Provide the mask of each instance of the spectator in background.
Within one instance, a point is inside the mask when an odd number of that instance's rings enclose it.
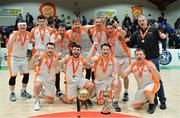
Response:
[[[67,28],[67,30],[71,29],[72,22],[70,16],[67,16],[65,23]]]
[[[51,27],[53,23],[53,17],[50,15],[47,20],[48,22],[48,26],[50,26]]]
[[[127,13],[125,17],[124,18],[124,19],[122,23],[122,27],[127,30],[129,30],[129,28],[132,24],[130,17],[129,17]]]
[[[62,14],[61,17],[61,22],[64,23],[65,23],[66,19],[64,14]]]
[[[27,12],[26,16],[27,30],[30,31],[33,27],[33,20],[34,20],[33,16],[29,13]]]
[[[117,16],[113,16],[113,20],[117,22],[119,25],[119,21],[117,17]]]
[[[174,24],[174,28],[176,29],[180,29],[180,18],[178,18]]]
[[[90,19],[90,22],[89,20],[88,25],[93,25],[94,21],[94,19]]]
[[[53,20],[54,24],[56,29],[58,29],[58,27],[60,23],[60,18],[59,20],[58,16],[55,16]]]
[[[87,24],[87,20],[85,16],[82,16],[82,23],[81,21],[82,26],[85,26]]]

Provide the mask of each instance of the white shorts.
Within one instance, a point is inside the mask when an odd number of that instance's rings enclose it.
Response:
[[[105,90],[107,86],[110,90],[111,88],[111,86],[114,79],[111,77],[107,78],[109,79],[97,81],[97,80],[94,81],[95,85],[95,90],[97,98],[97,99],[101,99],[102,98],[101,93],[101,92]]]
[[[80,78],[82,79],[79,79],[75,82],[70,84],[66,83],[65,86],[66,93],[67,99],[71,99],[69,100],[76,98],[77,94],[77,89],[80,88],[84,88],[85,85],[89,82],[91,81],[89,80],[84,78]]]
[[[55,83],[55,79],[48,78],[44,78],[40,75],[38,75],[35,81],[37,82],[41,82],[43,86],[45,92],[45,96],[51,97],[54,98],[56,93]]]
[[[19,73],[18,72],[21,74],[25,74],[29,73],[28,62],[26,57],[13,57],[15,56],[11,57],[8,59],[8,65],[10,72],[10,76],[15,76]]]
[[[139,89],[138,89],[135,95],[134,99],[133,104],[142,104],[147,102],[147,100],[145,96],[145,93],[143,92],[148,91],[152,92],[155,85],[154,83],[151,83],[147,85],[143,88]],[[156,92],[160,89],[158,88]]]
[[[129,58],[127,57],[115,57],[115,68],[114,66],[115,72],[120,73],[120,71],[127,69],[129,65]],[[122,61],[124,61],[124,65],[121,67],[120,68],[119,63]]]

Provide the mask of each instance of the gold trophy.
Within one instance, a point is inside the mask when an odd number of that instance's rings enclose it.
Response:
[[[83,106],[85,106],[85,107],[87,111],[88,107],[86,103],[89,98],[90,100],[90,94],[88,90],[84,88],[80,89],[79,89],[77,93],[77,108],[79,112],[81,110],[79,109]]]
[[[102,98],[104,101],[104,105],[101,111],[102,114],[109,114],[112,112],[110,111],[111,105],[110,107],[109,102],[111,102],[112,96],[112,92],[106,85],[106,89],[103,91],[102,92]]]

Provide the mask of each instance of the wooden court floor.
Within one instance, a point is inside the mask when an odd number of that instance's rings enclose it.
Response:
[[[1,70],[0,73],[0,118],[28,118],[28,117],[36,115],[54,113],[68,111],[76,111],[76,104],[69,105],[65,104],[58,98],[56,98],[54,104],[47,104],[47,102],[42,97],[41,102],[41,107],[40,111],[34,111],[33,107],[35,99],[34,98],[28,99],[21,98],[20,94],[21,84],[22,79],[19,75],[16,82],[15,94],[16,92],[17,101],[15,102],[10,102],[9,99],[9,94],[10,94],[8,86],[9,74],[8,70]],[[134,110],[131,105],[133,98],[137,88],[136,82],[132,75],[130,75],[130,81],[129,94],[130,100],[127,102],[122,102],[122,93],[120,96],[120,100],[119,98],[121,108],[123,113],[131,115],[135,115],[144,118],[180,118],[180,70],[161,70],[161,77],[164,83],[165,92],[167,99],[167,109],[165,110],[161,110],[158,105],[158,107],[156,107],[156,111],[152,114],[148,114],[146,111],[146,104],[142,109],[138,110]],[[35,75],[32,71],[30,74],[30,79],[27,91],[33,94],[33,79]],[[96,99],[93,99],[94,107],[89,109],[91,111],[101,111],[102,107],[103,106],[96,105]],[[63,79],[62,78],[61,87],[62,91],[64,91]],[[112,112],[114,112],[113,109]],[[84,110],[86,109],[81,109]]]

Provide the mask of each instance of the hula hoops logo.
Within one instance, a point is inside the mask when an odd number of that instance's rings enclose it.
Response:
[[[163,65],[168,65],[172,60],[172,56],[170,52],[168,51],[163,51],[161,55],[160,56],[160,64]]]

